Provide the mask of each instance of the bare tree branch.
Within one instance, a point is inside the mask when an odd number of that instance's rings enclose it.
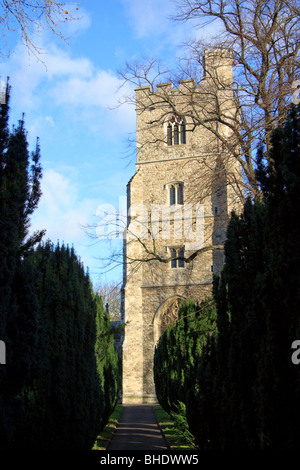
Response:
[[[185,253],[184,257],[170,257],[170,253],[164,250],[166,243],[157,243],[151,231],[151,219],[147,220],[145,230],[149,237],[139,236],[129,225],[135,220],[131,214],[123,229],[126,234],[125,251],[121,248],[114,251],[110,260],[113,265],[121,264],[124,258],[128,276],[136,273],[143,264],[149,269],[175,261],[183,261],[191,267],[196,257],[205,257],[208,252],[222,251],[224,239],[220,240],[216,235],[226,224],[229,214],[225,212],[211,219],[211,201],[215,194],[230,194],[230,200],[242,201],[245,196],[260,197],[261,193],[256,176],[256,159],[258,147],[264,146],[266,159],[272,131],[285,120],[293,90],[292,85],[299,72],[299,3],[295,0],[177,0],[176,21],[198,21],[200,26],[216,22],[219,31],[214,37],[188,40],[184,47],[183,59],[179,59],[177,69],[172,71],[158,60],[150,58],[126,64],[119,74],[125,84],[129,84],[133,88],[132,95],[124,97],[124,102],[135,104],[138,121],[136,138],[137,168],[142,168],[149,163],[155,165],[155,154],[160,161],[165,151],[168,160],[166,122],[185,120],[187,133],[190,138],[189,155],[193,155],[193,172],[185,171],[191,163],[177,155],[177,165],[181,167],[189,184],[190,201],[185,199],[185,204],[203,201],[206,205],[205,238],[201,247]],[[199,129],[201,130],[201,147],[195,140],[195,147],[192,142]],[[148,215],[150,204],[157,202],[147,200]],[[200,149],[199,154],[193,153],[195,148]]]
[[[0,0],[0,37],[2,42],[0,44],[0,56],[5,57],[11,52],[11,47],[9,46],[8,33],[11,32],[19,33],[23,42],[29,51],[38,57],[42,51],[35,39],[38,33],[43,30],[50,30],[53,34],[66,41],[67,39],[63,31],[63,25],[69,22],[79,20],[79,7],[84,2],[62,2],[54,0],[32,0],[28,1],[24,0]]]
[[[260,192],[255,175],[257,148],[264,143],[266,150],[270,145],[270,136],[274,128],[282,123],[285,118],[287,107],[291,100],[292,84],[299,72],[299,5],[297,1],[271,0],[250,0],[246,2],[238,0],[176,0],[175,5],[178,13],[174,16],[174,20],[179,21],[199,20],[199,26],[216,21],[222,26],[221,33],[209,40],[192,40],[186,43],[184,59],[179,60],[178,69],[172,73],[157,60],[149,59],[143,63],[126,64],[125,69],[119,74],[123,79],[136,87],[149,86],[153,94],[153,101],[137,102],[137,108],[146,110],[157,105],[157,100],[165,103],[166,112],[161,114],[161,119],[152,122],[153,127],[158,127],[169,112],[181,116],[183,112],[173,99],[173,94],[167,87],[155,88],[161,83],[169,81],[176,85],[181,79],[194,78],[193,90],[190,85],[182,93],[189,101],[189,110],[187,114],[193,124],[190,133],[198,126],[205,127],[223,146],[231,154],[241,163],[244,175],[244,189],[248,195],[259,196]],[[232,85],[236,112],[233,116],[228,113],[223,95],[222,100],[218,91],[226,89],[227,84],[222,82],[218,73],[208,72],[206,49],[211,48],[232,50],[232,62],[234,70]],[[219,131],[225,127],[231,134],[230,140],[224,138],[224,133]],[[215,107],[206,107],[210,97],[215,97]],[[202,90],[197,86],[204,80],[211,83]],[[203,70],[204,77],[200,78]]]

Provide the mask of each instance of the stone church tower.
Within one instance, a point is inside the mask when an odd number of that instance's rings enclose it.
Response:
[[[146,403],[156,401],[153,373],[153,361],[155,345],[165,329],[176,321],[180,301],[189,298],[199,301],[211,293],[213,274],[221,269],[223,261],[222,245],[225,239],[227,222],[232,210],[237,209],[239,202],[236,197],[239,189],[228,183],[231,174],[231,181],[241,182],[241,171],[235,160],[222,149],[222,141],[203,125],[195,125],[195,112],[201,119],[223,107],[228,116],[233,116],[235,112],[232,89],[232,60],[230,54],[216,50],[205,52],[205,73],[200,86],[192,80],[181,81],[177,89],[170,83],[158,85],[155,92],[149,87],[136,88],[137,135],[137,153],[136,172],[127,185],[128,218],[124,252],[123,317],[125,324],[125,338],[123,344],[123,403]],[[223,138],[231,139],[227,126],[217,131]],[[219,84],[216,92],[216,79]]]

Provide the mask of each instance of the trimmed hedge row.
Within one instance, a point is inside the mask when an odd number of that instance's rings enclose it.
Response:
[[[240,216],[233,214],[229,223],[225,248],[225,265],[220,277],[214,278],[214,306],[199,308],[189,302],[180,309],[178,323],[161,337],[155,355],[154,374],[158,398],[162,406],[169,412],[179,401],[185,404],[189,427],[201,449],[226,449],[275,450],[298,449],[300,444],[299,424],[300,420],[300,378],[299,351],[294,351],[294,342],[299,340],[300,330],[300,223],[300,107],[292,106],[284,127],[276,130],[272,137],[272,149],[269,156],[269,164],[264,166],[263,153],[259,152],[257,176],[264,196],[259,200],[247,200]]]

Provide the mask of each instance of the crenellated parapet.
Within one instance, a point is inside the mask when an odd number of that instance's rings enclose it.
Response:
[[[204,76],[199,84],[192,78],[179,81],[176,86],[171,82],[158,84],[155,89],[149,85],[136,88],[136,106],[137,128],[136,136],[137,142],[137,164],[143,163],[151,157],[151,161],[157,159],[161,160],[173,158],[179,158],[187,154],[192,157],[203,153],[216,152],[220,145],[216,132],[209,132],[217,129],[221,137],[227,133],[226,138],[229,137],[228,130],[229,126],[224,126],[220,123],[228,121],[235,116],[236,110],[232,85],[232,55],[230,51],[221,49],[205,50],[204,59]],[[184,151],[181,145],[185,145]]]

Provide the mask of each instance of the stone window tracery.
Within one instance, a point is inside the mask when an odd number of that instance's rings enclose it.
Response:
[[[184,118],[176,117],[173,116],[169,121],[167,127],[167,145],[169,146],[182,144],[186,144],[186,123]]]

